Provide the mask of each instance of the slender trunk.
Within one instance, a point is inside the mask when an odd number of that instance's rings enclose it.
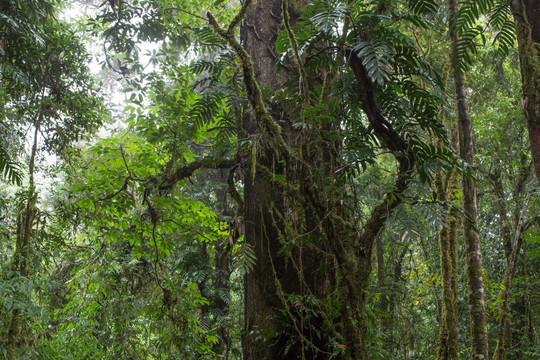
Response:
[[[230,290],[230,277],[231,273],[230,264],[230,251],[234,242],[233,241],[223,244],[216,245],[215,272],[215,291],[213,305],[214,317],[220,321],[218,332],[219,336],[218,342],[213,347],[214,352],[222,359],[228,359],[231,346],[231,339],[229,329],[229,325],[227,320],[229,316]]]
[[[509,258],[502,285],[498,297],[502,302],[500,307],[501,336],[498,342],[494,355],[494,360],[505,360],[506,352],[511,344],[511,337],[509,313],[509,301],[510,289],[515,272],[516,269],[517,257],[520,251],[522,242],[523,225],[526,215],[527,209],[531,194],[530,191],[524,201],[523,205],[516,228],[515,236],[512,245],[511,257]]]
[[[499,164],[495,173],[490,176],[493,184],[493,191],[496,201],[496,209],[501,225],[502,232],[501,237],[504,248],[507,265],[502,282],[503,287],[499,294],[502,303],[499,309],[501,332],[494,355],[495,359],[501,360],[505,358],[506,351],[512,346],[512,334],[509,313],[509,306],[508,302],[510,289],[513,276],[509,278],[508,276],[516,271],[515,266],[517,254],[521,251],[522,246],[521,234],[522,230],[520,224],[523,220],[523,215],[521,210],[516,206],[512,216],[516,230],[514,240],[511,235],[512,229],[511,221],[506,204],[506,198]],[[530,176],[531,172],[530,164],[527,156],[523,154],[520,159],[519,175],[513,191],[513,198],[517,204],[522,197],[525,185]],[[527,196],[524,203],[528,202]]]
[[[36,214],[37,193],[35,188],[34,177],[35,162],[37,151],[38,136],[40,128],[41,116],[35,121],[34,139],[29,162],[29,188],[25,204],[20,207],[17,219],[17,236],[13,267],[14,273],[22,278],[26,278],[30,275],[31,251],[31,243],[32,229]],[[7,333],[6,348],[9,359],[16,359],[16,349],[19,344],[24,344],[25,340],[21,335],[21,331],[24,327],[21,323],[22,311],[17,308],[12,312]]]
[[[438,360],[455,360],[459,359],[457,320],[457,299],[458,295],[457,290],[458,255],[457,250],[457,232],[459,224],[459,215],[457,209],[452,206],[446,205],[445,209],[448,215],[448,221],[442,228],[439,233],[440,255],[442,278],[442,312],[440,322],[439,345]],[[444,182],[440,174],[436,180],[436,189],[440,200],[446,203],[457,200],[456,199],[459,188],[458,175],[455,170],[451,170]],[[457,129],[452,129],[452,144],[457,148]]]
[[[391,327],[389,305],[389,299],[391,295],[388,288],[386,271],[385,266],[384,252],[382,240],[381,236],[378,236],[376,242],[377,275],[377,285],[379,289],[382,293],[379,302],[379,310],[386,315],[382,317],[381,321],[381,325],[382,331],[388,334]]]
[[[540,7],[536,0],[510,0],[510,4],[514,19],[518,44],[519,57],[522,80],[522,104],[525,117],[527,121],[532,156],[535,168],[536,177],[540,177],[540,89],[537,84],[540,80],[540,68],[539,53],[535,43],[540,43]]]
[[[230,331],[230,293],[231,289],[230,278],[232,272],[231,267],[231,250],[241,236],[244,235],[243,224],[240,219],[244,214],[243,205],[243,199],[237,191],[235,184],[236,170],[238,169],[234,168],[229,170],[227,177],[227,183],[228,187],[224,190],[216,189],[215,192],[216,199],[222,200],[218,202],[221,213],[227,217],[235,215],[234,219],[229,222],[229,234],[228,239],[215,245],[215,261],[213,309],[214,321],[217,324],[218,342],[214,344],[213,351],[219,359],[228,360],[232,345]],[[228,206],[227,195],[228,193],[231,199],[237,203],[237,210],[236,214],[231,214],[232,209]],[[223,170],[221,172],[213,174],[221,179],[224,175]]]
[[[464,174],[462,179],[463,193],[463,207],[468,217],[464,222],[464,232],[468,278],[469,282],[469,301],[471,325],[472,347],[473,359],[484,360],[489,359],[487,324],[484,295],[483,269],[479,237],[477,230],[477,211],[475,182],[471,174]],[[474,150],[472,134],[472,125],[470,120],[465,75],[455,63],[457,59],[457,49],[459,38],[456,30],[454,21],[458,8],[458,0],[449,0],[448,4],[450,37],[451,41],[451,55],[453,62],[453,71],[457,108],[460,150],[460,156],[467,165],[472,169],[474,158]]]

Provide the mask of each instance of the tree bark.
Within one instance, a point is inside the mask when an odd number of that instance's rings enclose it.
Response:
[[[532,156],[535,169],[536,177],[540,177],[540,89],[537,84],[540,80],[540,63],[538,50],[535,44],[540,42],[540,7],[536,0],[510,0],[510,4],[513,15],[518,43],[518,47],[520,66],[522,81],[522,104],[524,113],[527,123]]]
[[[440,256],[442,279],[442,311],[440,323],[438,360],[459,360],[457,321],[457,315],[458,311],[457,306],[458,295],[457,284],[458,261],[457,244],[457,232],[459,224],[459,215],[457,209],[453,206],[445,205],[444,207],[447,212],[448,219],[446,223],[439,232]],[[436,180],[436,188],[439,200],[446,203],[451,202],[456,200],[457,194],[459,188],[458,175],[455,170],[451,170],[444,182],[440,174]],[[451,137],[453,146],[457,148],[457,129],[453,128]]]
[[[477,208],[475,183],[472,174],[464,174],[462,179],[463,193],[463,206],[468,218],[464,219],[464,232],[467,266],[467,271],[469,283],[469,301],[471,324],[472,348],[473,360],[489,360],[487,325],[484,296],[483,269],[479,236],[476,230],[477,226]],[[448,5],[450,38],[451,42],[451,56],[453,63],[453,71],[458,120],[460,151],[460,156],[469,167],[470,172],[474,162],[474,151],[472,126],[470,118],[465,75],[456,63],[457,57],[457,48],[459,40],[454,20],[458,9],[458,0],[449,0]]]
[[[303,97],[303,108],[309,106],[309,85],[298,54],[292,26],[299,18],[299,11],[306,3],[297,0],[293,9],[286,0],[272,0],[256,3],[246,0],[239,14],[225,31],[220,27],[212,14],[208,14],[210,23],[217,33],[229,42],[240,58],[248,100],[253,111],[244,116],[244,130],[252,145],[244,176],[245,224],[245,240],[254,250],[258,262],[245,278],[245,327],[242,342],[245,359],[327,359],[336,351],[341,351],[344,359],[368,360],[365,340],[367,328],[365,306],[375,240],[386,220],[402,200],[402,195],[408,186],[408,179],[414,168],[415,159],[407,142],[383,116],[376,99],[377,85],[370,79],[365,68],[357,56],[352,56],[349,64],[354,72],[362,108],[376,134],[396,157],[399,166],[395,186],[372,211],[360,233],[355,229],[352,213],[344,205],[343,189],[339,188],[343,180],[338,174],[341,141],[331,143],[326,139],[339,133],[339,120],[329,116],[307,118],[300,114],[303,121],[312,125],[308,130],[295,129],[286,103],[272,102],[269,108],[263,103],[260,86],[267,88],[271,93],[293,91],[288,88],[289,72],[277,74],[273,68],[277,61],[274,54],[275,40],[283,22],[293,53],[291,64],[302,76],[299,92]],[[339,311],[339,319],[330,318],[325,309],[319,310],[323,303],[339,303],[339,309],[327,309],[331,315]],[[247,14],[241,32],[242,46],[235,41],[233,29]],[[316,315],[305,316],[307,309],[315,310]],[[322,91],[322,104],[328,92]]]
[[[307,324],[303,323],[302,310],[307,295],[322,300],[329,295],[335,282],[325,266],[330,262],[317,247],[321,244],[317,216],[312,209],[318,207],[310,202],[319,200],[308,197],[313,186],[309,170],[301,167],[281,149],[270,141],[257,141],[263,135],[255,116],[244,116],[243,129],[249,138],[256,142],[244,173],[245,225],[245,240],[254,250],[257,260],[253,270],[246,274],[244,284],[244,308],[245,314],[244,335],[242,341],[244,359],[317,358],[327,358],[331,353],[329,341],[332,336],[330,328],[324,328],[322,319],[313,319]],[[282,0],[270,0],[263,2],[259,1],[249,7],[241,31],[242,45],[249,55],[253,65],[254,76],[258,85],[274,93],[286,89],[290,77],[287,71],[276,72],[275,41],[283,23]],[[269,114],[274,119],[281,119],[281,134],[288,147],[302,148],[304,143],[293,143],[299,132],[293,129],[288,119],[288,110],[285,104],[276,103]],[[305,163],[325,170],[326,166],[316,156]],[[289,9],[291,23],[296,23],[298,14]],[[291,251],[281,251],[296,238]],[[298,1],[295,6],[302,7],[304,2]],[[320,332],[320,338],[313,334]],[[307,232],[310,236],[301,235]]]

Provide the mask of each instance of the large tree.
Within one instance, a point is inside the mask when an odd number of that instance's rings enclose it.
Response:
[[[225,31],[212,15],[208,14],[212,27],[236,52],[241,62],[247,98],[252,111],[244,116],[243,128],[252,145],[244,180],[246,240],[255,250],[257,262],[245,281],[245,335],[243,345],[246,359],[292,357],[326,358],[332,354],[342,353],[344,358],[367,359],[366,341],[367,329],[365,306],[375,240],[389,215],[401,202],[417,163],[416,142],[399,123],[401,119],[416,118],[441,136],[439,124],[434,120],[436,100],[419,90],[409,77],[417,72],[418,60],[415,50],[399,32],[388,33],[381,16],[387,7],[365,4],[328,6],[322,3],[313,6],[276,0],[262,4],[246,1],[239,13]],[[397,164],[394,185],[362,221],[356,220],[346,192],[346,171],[340,171],[350,166],[343,158],[345,136],[341,130],[345,126],[356,127],[365,118],[364,134],[394,154]],[[423,96],[422,103],[417,108],[412,100],[408,113],[401,117],[394,112],[397,100],[390,84],[401,87],[408,97]],[[349,91],[339,95],[347,98],[348,103],[337,103],[329,96],[339,93],[340,70],[350,74]],[[281,40],[288,48],[284,62],[275,55],[276,41],[282,25]],[[241,44],[234,38],[234,28],[245,16]],[[305,316],[308,306],[318,309],[313,316]],[[371,30],[362,30],[362,20],[372,24]],[[399,62],[401,50],[408,52],[403,64]],[[263,102],[261,87],[272,100]],[[314,65],[307,60],[318,57],[321,62]],[[344,28],[339,32],[338,21],[344,21]],[[344,108],[352,113],[349,118],[342,112]],[[310,35],[319,39],[309,45]],[[370,146],[370,139],[357,146]],[[359,13],[368,14],[366,18],[356,18]],[[285,68],[276,74],[276,65]],[[337,301],[338,307],[327,306]],[[300,54],[300,45],[307,55]],[[418,154],[426,150],[417,147]],[[300,26],[309,28],[302,33]]]

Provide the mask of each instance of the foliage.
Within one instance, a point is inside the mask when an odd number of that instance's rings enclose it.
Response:
[[[407,145],[414,168],[406,174],[407,188],[398,193],[400,206],[385,211],[386,226],[377,234],[369,285],[361,290],[366,300],[367,348],[371,359],[435,359],[438,345],[433,341],[441,314],[441,268],[437,234],[448,222],[450,207],[468,219],[456,201],[438,200],[433,182],[453,169],[468,174],[450,144],[448,123],[454,120],[448,65],[445,16],[438,0],[314,1],[298,11],[300,18],[275,35],[275,48],[267,49],[279,75],[289,79],[279,91],[261,88],[264,108],[285,135],[286,153],[276,161],[268,148],[274,134],[249,128],[246,120],[257,111],[250,105],[243,60],[208,25],[206,10],[213,12],[221,24],[229,24],[238,11],[236,2],[169,0],[108,1],[97,5],[95,16],[84,20],[107,73],[121,85],[125,101],[122,111],[107,114],[89,67],[86,46],[72,27],[57,19],[64,2],[26,0],[0,3],[0,134],[0,172],[5,182],[0,192],[0,335],[8,332],[10,314],[17,310],[27,322],[23,335],[33,340],[17,350],[21,358],[188,359],[240,358],[250,314],[244,314],[244,280],[265,258],[256,255],[261,250],[246,240],[244,209],[244,187],[257,176],[269,176],[276,193],[284,195],[280,217],[284,228],[277,232],[277,256],[305,282],[311,281],[294,256],[317,249],[322,271],[346,273],[359,261],[347,253],[348,264],[341,264],[323,240],[331,230],[326,221],[343,220],[335,233],[347,240],[366,229],[372,212],[386,195],[395,193],[405,153],[391,146],[387,133],[378,130],[365,111],[368,106],[378,107],[383,125]],[[528,190],[535,194],[529,208],[511,305],[514,332],[524,340],[507,354],[516,359],[534,358],[538,352],[539,264],[538,207],[521,107],[512,21],[506,0],[465,0],[454,21],[460,37],[455,61],[459,70],[468,74],[477,153],[475,169],[478,187],[479,231],[483,240],[487,304],[492,349],[500,329],[498,322],[501,284],[507,259],[502,239],[508,229],[515,234],[516,218]],[[268,335],[267,344],[283,344],[282,357],[293,356],[299,346],[309,355],[315,350],[305,339],[321,339],[330,328],[325,356],[338,359],[346,355],[342,288],[343,275],[326,297],[280,290],[282,305],[275,320],[280,329],[261,329],[260,337]],[[24,187],[26,138],[38,128],[41,159],[38,176],[42,184],[31,245],[32,275],[17,277],[11,266],[16,245],[19,217],[29,193]],[[460,357],[470,357],[464,245],[459,245],[458,304]],[[364,98],[351,59],[358,59],[374,97]],[[116,122],[98,137],[87,136],[107,123],[109,116]],[[58,155],[58,165],[44,165],[50,154]],[[333,260],[329,270],[324,268],[327,257]],[[277,166],[265,168],[266,159]]]

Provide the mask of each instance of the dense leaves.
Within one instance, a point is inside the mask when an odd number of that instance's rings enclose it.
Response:
[[[436,359],[439,344],[434,340],[442,318],[442,260],[438,234],[458,216],[462,225],[471,219],[461,206],[461,189],[447,196],[440,191],[453,172],[475,179],[478,189],[479,232],[483,245],[490,346],[494,349],[501,330],[503,278],[513,249],[518,244],[515,278],[508,296],[514,342],[506,358],[529,359],[539,355],[540,259],[538,185],[534,180],[521,103],[514,29],[508,2],[500,0],[462,1],[453,24],[448,24],[443,2],[427,0],[353,1],[315,1],[303,6],[276,7],[270,15],[278,25],[268,33],[250,11],[263,2],[250,6],[240,29],[225,30],[245,3],[209,0],[107,1],[93,4],[95,11],[75,25],[59,21],[68,4],[57,0],[0,1],[0,340],[0,355],[10,359],[240,359],[249,355],[250,339],[279,358],[348,359],[356,345],[352,333],[362,331],[359,359]],[[451,137],[455,119],[451,65],[469,77],[470,112],[474,121],[476,159],[474,170],[457,158],[457,142]],[[459,230],[457,305],[459,357],[471,357],[465,247]],[[251,328],[257,314],[245,313],[249,303],[261,301],[246,285],[273,290],[264,296],[278,299],[266,316],[268,328]],[[448,26],[454,26],[460,38],[453,59],[449,58]],[[257,83],[265,69],[270,69],[278,90]],[[98,76],[114,88],[109,105],[102,101],[107,88],[95,84]],[[255,243],[245,228],[256,226],[269,230]],[[29,223],[27,251],[19,250],[24,224]],[[280,196],[259,204],[267,190]],[[249,193],[261,178],[268,188]],[[20,271],[21,257],[31,271]],[[102,67],[100,74],[92,74],[98,61]],[[207,10],[217,19],[209,25]],[[250,60],[237,46],[249,49]]]

